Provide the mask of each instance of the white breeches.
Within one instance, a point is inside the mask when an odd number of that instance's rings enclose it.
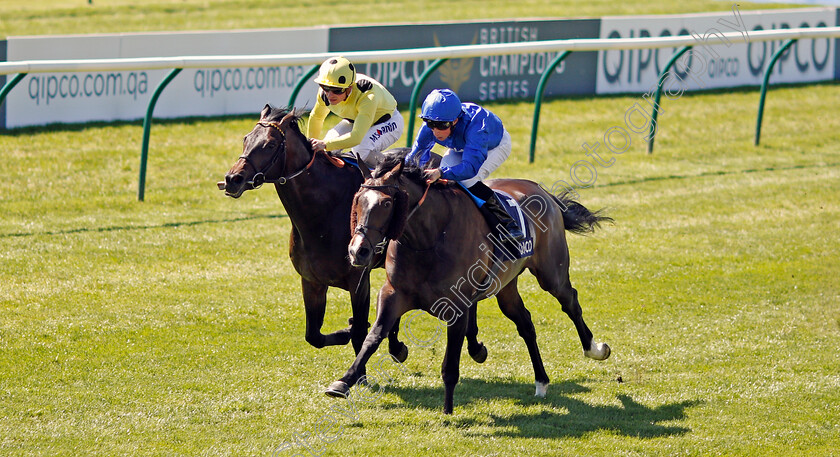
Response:
[[[390,119],[379,124],[374,124],[368,131],[359,145],[350,148],[359,155],[369,168],[373,168],[383,160],[384,156],[382,152],[397,142],[404,130],[404,120],[398,109],[395,109],[391,115]],[[354,124],[345,119],[342,120],[326,133],[324,139],[333,139],[346,134],[352,131]]]
[[[505,129],[501,142],[496,148],[489,150],[487,158],[479,169],[475,177],[460,181],[461,184],[468,188],[480,181],[484,180],[504,162],[510,155],[512,148],[512,142],[509,134]],[[459,164],[462,160],[463,151],[458,151],[450,148],[441,160],[441,167],[445,166],[450,167]]]

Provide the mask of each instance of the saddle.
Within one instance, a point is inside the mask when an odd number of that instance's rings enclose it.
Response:
[[[494,254],[497,259],[503,261],[515,260],[531,256],[534,252],[533,227],[517,202],[513,197],[502,191],[493,189],[493,191],[505,210],[517,224],[525,235],[524,239],[517,244],[511,242],[503,241],[506,237],[500,235],[496,229],[496,219],[484,207],[485,201],[474,194],[461,184],[456,184],[469,195],[487,221],[489,226],[495,231],[488,238],[494,248]]]

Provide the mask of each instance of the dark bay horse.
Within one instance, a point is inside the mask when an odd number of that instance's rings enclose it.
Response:
[[[428,188],[423,179],[422,170],[402,163],[399,157],[391,157],[381,164],[356,195],[353,208],[354,234],[348,249],[353,265],[368,265],[372,260],[371,246],[378,242],[383,233],[392,233],[394,237],[388,248],[386,266],[387,280],[379,292],[376,319],[356,359],[341,379],[332,383],[326,392],[330,396],[347,397],[350,388],[365,372],[366,363],[401,316],[412,309],[422,309],[447,322],[447,346],[442,366],[442,375],[445,388],[444,413],[452,414],[454,388],[458,381],[460,356],[465,335],[474,324],[476,302],[494,294],[504,315],[513,321],[527,346],[534,370],[537,396],[544,396],[549,382],[537,344],[534,325],[517,289],[518,276],[527,268],[538,280],[540,287],[555,297],[576,326],[585,356],[602,361],[610,356],[608,344],[594,342],[592,333],[584,322],[578,296],[569,279],[569,254],[564,230],[576,233],[592,232],[602,222],[612,219],[592,212],[566,196],[554,197],[532,181],[507,179],[487,181],[490,187],[502,190],[518,201],[534,225],[534,254],[527,258],[502,262],[493,251],[490,228],[470,198],[463,192],[454,188]]]
[[[238,198],[247,190],[255,189],[265,182],[274,183],[276,191],[291,221],[290,254],[292,264],[301,277],[303,297],[306,315],[305,340],[316,348],[333,345],[344,345],[351,341],[356,352],[360,350],[369,326],[368,319],[370,296],[369,268],[351,265],[347,256],[347,248],[350,238],[347,228],[353,197],[363,180],[359,170],[323,153],[315,155],[308,140],[301,131],[299,123],[302,113],[292,110],[273,108],[266,104],[253,131],[244,136],[243,153],[225,176],[225,181],[219,185],[229,197]],[[350,291],[352,314],[349,327],[326,335],[321,332],[326,308],[327,291],[330,286]],[[396,339],[398,325],[389,336],[389,351],[397,360],[405,361],[408,351],[407,347]]]

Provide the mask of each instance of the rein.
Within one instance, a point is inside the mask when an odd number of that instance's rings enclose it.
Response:
[[[276,183],[282,185],[304,173],[311,168],[315,161],[317,154],[313,152],[312,158],[306,166],[290,175],[284,176],[274,179],[266,179],[266,173],[274,167],[282,151],[285,150],[286,138],[285,132],[282,129],[280,123],[271,121],[259,121],[256,125],[277,130],[280,134],[282,138],[281,143],[276,148],[268,165],[264,167],[255,174],[252,181],[247,182],[251,185],[252,189],[256,189],[260,187],[265,183]],[[331,157],[324,150],[324,154],[331,163],[339,168],[344,166],[344,162],[339,159]],[[256,166],[251,161],[248,154],[240,156],[240,158],[251,164],[256,170]]]
[[[409,220],[420,207],[423,203],[425,200],[432,183],[427,183],[425,190],[418,203],[412,210],[408,215],[406,219]]]

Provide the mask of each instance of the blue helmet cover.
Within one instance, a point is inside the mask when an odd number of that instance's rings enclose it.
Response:
[[[425,99],[422,106],[420,118],[436,121],[453,121],[458,118],[462,110],[461,102],[457,95],[450,89],[433,89]]]

